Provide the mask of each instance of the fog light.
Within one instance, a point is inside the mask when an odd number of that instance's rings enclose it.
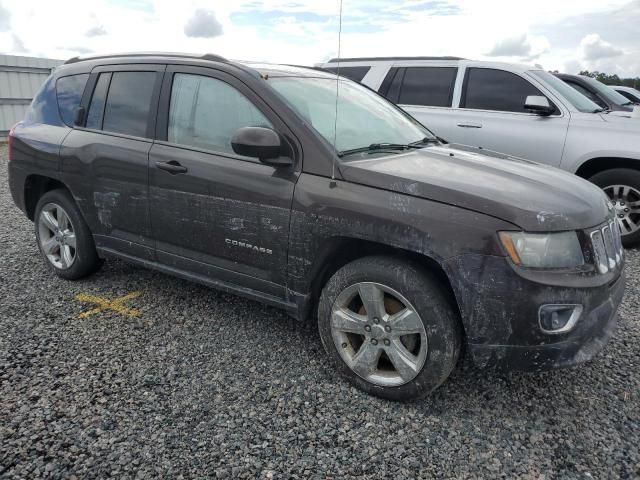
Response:
[[[550,334],[558,334],[565,333],[572,330],[582,313],[583,309],[583,305],[552,305],[542,305],[539,310],[539,322],[541,330],[545,333]]]

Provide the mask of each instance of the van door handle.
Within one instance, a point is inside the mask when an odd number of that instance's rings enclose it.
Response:
[[[465,122],[463,123],[458,123],[457,125],[458,127],[467,128],[482,128],[482,124],[481,123],[471,122]]]
[[[189,170],[176,161],[170,161],[168,162],[156,162],[156,167],[160,169],[168,172],[174,175],[177,174],[185,173]]]

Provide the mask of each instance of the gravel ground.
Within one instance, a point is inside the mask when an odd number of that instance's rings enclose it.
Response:
[[[629,251],[627,269],[629,280],[618,331],[607,349],[593,362],[579,368],[539,374],[500,374],[464,367],[431,397],[411,404],[390,403],[360,394],[325,368],[325,357],[314,326],[297,323],[278,310],[111,259],[97,275],[80,282],[61,281],[48,272],[38,254],[32,225],[12,203],[6,181],[6,148],[0,145],[0,245],[4,253],[0,281],[0,478],[195,478],[384,478],[640,478],[640,269],[640,251]],[[92,306],[73,300],[80,292],[113,298],[140,289],[142,295],[126,304],[143,312],[139,319],[106,312],[79,320],[78,314]]]

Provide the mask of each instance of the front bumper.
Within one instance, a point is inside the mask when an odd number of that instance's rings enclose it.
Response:
[[[623,298],[625,283],[625,272],[616,272],[610,277],[601,277],[606,283],[593,285],[593,278],[581,285],[577,281],[570,287],[547,285],[532,281],[517,274],[506,259],[498,257],[454,258],[459,269],[468,269],[453,284],[464,324],[468,352],[476,366],[512,370],[540,371],[571,366],[590,360],[603,349],[614,332],[617,321],[617,310]],[[542,304],[582,304],[584,311],[573,329],[567,333],[556,335],[545,334],[539,326],[538,309]]]

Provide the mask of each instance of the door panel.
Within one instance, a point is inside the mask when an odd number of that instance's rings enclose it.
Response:
[[[556,166],[560,165],[569,122],[569,114],[556,106],[556,112],[548,116],[544,116],[528,113],[524,107],[527,96],[545,96],[540,90],[524,78],[512,72],[491,68],[472,67],[466,69],[460,100],[460,108],[453,110],[456,117],[454,131],[450,138],[454,142],[495,151]]]
[[[74,186],[73,193],[99,246],[121,250],[125,253],[152,260],[153,243],[148,212],[148,154],[151,147],[151,141],[110,135],[102,133],[78,130],[72,130],[65,140],[61,152],[63,177],[68,185]]]
[[[297,172],[293,167],[277,168],[233,153],[230,147],[230,137],[239,125],[248,118],[259,123],[270,122],[278,132],[284,127],[248,88],[229,75],[209,69],[175,66],[168,69],[161,95],[161,116],[167,120],[166,128],[158,135],[166,138],[154,144],[150,152],[149,172],[151,225],[156,242],[158,261],[203,274],[214,274],[219,278],[246,284],[252,279],[256,289],[283,296],[285,291],[290,209]],[[208,88],[223,88],[220,96],[202,94]],[[185,75],[204,78],[195,87]],[[241,104],[227,105],[235,99]]]
[[[566,116],[543,116],[505,112],[485,111],[473,111],[460,109],[455,111],[457,117],[455,123],[456,132],[447,140],[495,151],[555,166],[559,166],[561,160],[569,121]]]
[[[148,190],[148,156],[152,143],[159,94],[164,69],[163,65],[145,64],[141,65],[111,66],[97,67],[92,72],[82,99],[82,105],[89,114],[86,119],[88,123],[74,128],[66,138],[61,149],[61,167],[63,180],[73,187],[73,193],[95,238],[97,247],[113,249],[125,254],[152,260],[154,246],[149,215]]]

